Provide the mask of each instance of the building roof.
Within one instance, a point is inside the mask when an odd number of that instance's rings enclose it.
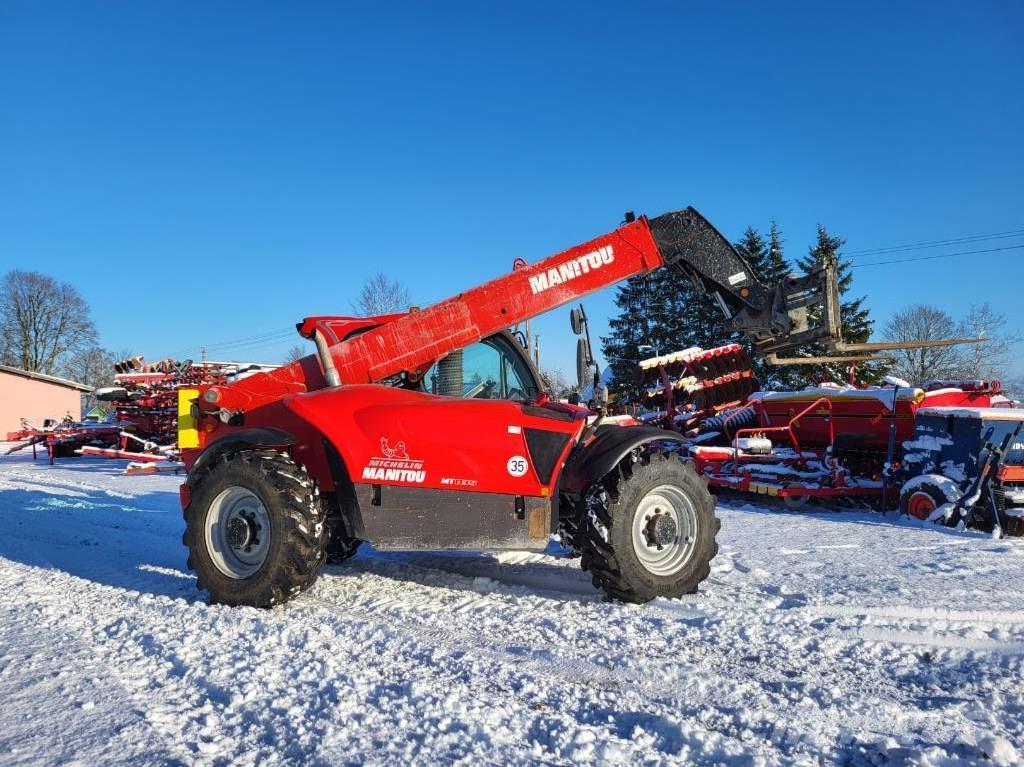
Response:
[[[94,391],[92,387],[76,382],[70,380],[35,372],[31,372],[8,366],[0,365],[0,373],[6,373],[69,388],[73,388],[83,392],[89,392]]]

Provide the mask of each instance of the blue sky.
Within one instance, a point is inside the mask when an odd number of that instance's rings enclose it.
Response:
[[[847,238],[850,251],[1023,228],[1024,6],[1018,3],[737,3],[568,4],[70,3],[5,2],[0,8],[0,269],[38,269],[75,284],[90,303],[104,346],[157,356],[194,354],[204,342],[213,356],[278,360],[298,338],[281,337],[303,315],[346,312],[361,283],[379,269],[403,281],[423,305],[503,273],[518,255],[533,261],[616,227],[626,209],[654,215],[692,203],[733,240],[748,226],[779,221],[790,257],[804,254],[819,222]],[[939,304],[958,317],[974,302],[987,299],[1020,329],[1021,249],[989,254],[857,269],[855,284],[879,320],[914,301]],[[539,320],[543,364],[571,371],[573,342],[564,308]],[[599,334],[613,308],[611,287],[586,301]],[[975,249],[983,245],[895,254],[899,258]],[[987,245],[1024,243],[1024,236]]]

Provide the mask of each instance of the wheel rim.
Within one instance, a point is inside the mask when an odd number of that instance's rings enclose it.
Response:
[[[927,520],[936,509],[935,501],[928,492],[918,491],[912,494],[908,500],[907,505],[907,511],[908,515],[921,520]]]
[[[698,527],[696,509],[687,495],[678,486],[662,485],[655,488],[642,498],[633,517],[632,532],[632,544],[640,564],[650,573],[660,576],[673,575],[684,567],[694,552]]]
[[[805,494],[799,494],[797,495],[788,495],[782,496],[783,501],[785,506],[790,509],[798,509],[806,505],[809,500],[809,496]]]
[[[258,571],[265,562],[269,549],[271,534],[270,516],[260,499],[250,490],[236,485],[222,491],[214,500],[207,515],[206,534],[207,549],[214,564],[221,573],[233,579],[244,579]]]

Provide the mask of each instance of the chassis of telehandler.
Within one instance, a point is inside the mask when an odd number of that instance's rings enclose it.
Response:
[[[835,271],[827,264],[809,277],[793,277],[772,288],[763,287],[726,239],[692,208],[651,219],[631,217],[614,231],[420,311],[370,318],[310,317],[298,325],[299,334],[315,342],[317,352],[284,367],[232,383],[184,389],[179,396],[179,445],[189,472],[181,490],[190,566],[214,602],[264,607],[285,602],[312,584],[322,563],[349,558],[363,540],[381,549],[543,549],[556,529],[608,597],[635,602],[692,593],[708,575],[719,525],[706,481],[677,447],[682,435],[651,427],[603,425],[600,410],[550,401],[528,356],[506,328],[622,279],[666,265],[682,269],[714,296],[729,318],[763,350],[783,350],[811,340],[836,340]],[[806,319],[817,306],[828,327],[810,328]]]

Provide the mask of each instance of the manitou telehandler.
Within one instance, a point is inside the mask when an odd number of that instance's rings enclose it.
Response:
[[[555,530],[579,554],[595,585],[612,598],[634,602],[692,593],[708,575],[719,525],[705,481],[675,448],[681,435],[653,427],[603,424],[600,410],[554,402],[545,395],[528,354],[507,328],[620,280],[664,266],[681,269],[716,300],[736,330],[746,333],[758,353],[774,353],[813,341],[841,344],[834,264],[823,263],[812,273],[766,289],[728,241],[692,207],[651,219],[629,215],[618,229],[420,311],[366,318],[317,316],[297,324],[299,334],[315,343],[316,353],[286,366],[233,383],[182,390],[179,401],[179,445],[189,471],[181,492],[189,566],[214,602],[265,607],[284,602],[313,584],[322,562],[349,558],[363,540],[380,549],[544,549]]]

